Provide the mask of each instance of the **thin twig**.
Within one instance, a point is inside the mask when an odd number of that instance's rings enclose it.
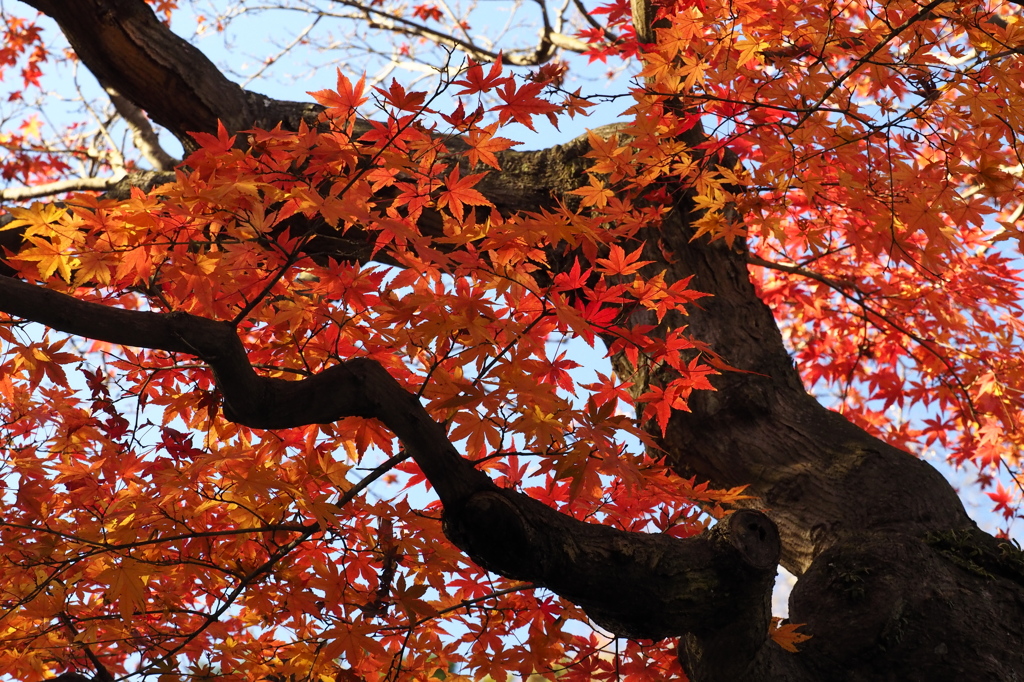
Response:
[[[77,178],[62,180],[24,188],[11,188],[0,190],[0,201],[18,201],[76,191],[106,191],[112,189],[122,178],[123,174],[104,178]]]

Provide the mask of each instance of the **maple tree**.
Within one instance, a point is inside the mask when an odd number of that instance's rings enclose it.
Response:
[[[20,680],[211,679],[268,680],[541,679],[843,680],[1013,679],[1024,674],[1024,555],[1007,540],[980,532],[943,476],[915,455],[931,449],[974,471],[1007,526],[1019,515],[1024,377],[1019,271],[1024,37],[1019,3],[864,1],[816,6],[782,0],[643,0],[547,9],[538,44],[501,50],[469,34],[468,18],[440,3],[336,2],[282,5],[340,20],[339,6],[397,37],[400,58],[442,66],[433,89],[338,72],[336,86],[295,103],[244,90],[168,27],[178,2],[25,0],[38,17],[4,12],[6,45],[0,53],[14,126],[3,134],[6,213],[0,233],[0,382],[4,486],[0,533],[0,673]],[[567,88],[571,55],[637,68],[622,121],[541,151],[519,151],[507,127],[583,116],[595,99]],[[40,80],[56,60],[85,65],[107,92],[112,112],[90,137],[78,121],[46,138]],[[583,380],[562,341],[570,336],[608,352],[611,368]],[[778,563],[799,577],[790,599],[791,623],[773,624],[768,604]],[[166,153],[150,120],[182,142],[185,159]],[[126,123],[134,153],[113,143],[113,120]],[[46,41],[51,19],[70,43],[60,55]],[[226,14],[195,21],[224,28]]]

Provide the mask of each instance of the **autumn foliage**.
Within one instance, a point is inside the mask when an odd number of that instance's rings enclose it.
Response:
[[[629,385],[605,375],[582,386],[568,373],[579,364],[548,347],[549,340],[575,335],[594,346],[598,335],[612,340],[610,350],[672,367],[679,376],[643,397],[647,416],[662,424],[693,389],[708,389],[709,365],[680,353],[699,346],[680,333],[654,337],[651,328],[623,326],[624,310],[648,308],[662,318],[702,296],[685,285],[638,273],[647,262],[619,246],[664,209],[627,201],[657,181],[664,154],[652,137],[629,153],[634,162],[651,158],[652,170],[636,178],[613,173],[617,197],[595,175],[574,208],[503,218],[474,186],[511,142],[495,134],[504,119],[529,124],[534,113],[557,114],[567,105],[538,99],[541,86],[474,64],[452,86],[468,97],[499,86],[498,122],[484,126],[458,108],[443,136],[418,123],[429,110],[424,93],[407,93],[397,82],[372,94],[384,116],[366,133],[354,136],[355,111],[370,95],[341,75],[336,90],[313,93],[324,109],[325,131],[253,131],[244,152],[235,136],[197,134],[200,150],[189,157],[174,183],[120,202],[75,194],[62,209],[42,204],[13,211],[30,244],[11,260],[21,277],[111,305],[191,313],[238,324],[254,363],[283,378],[309,375],[339,360],[361,355],[378,360],[423,400],[449,433],[501,485],[519,487],[554,507],[628,528],[688,535],[703,527],[692,503],[719,504],[737,496],[672,481],[644,455],[626,452],[624,437],[647,438],[620,409]],[[79,637],[117,643],[141,637],[163,653],[151,666],[182,653],[195,671],[245,669],[248,676],[344,666],[359,676],[426,674],[449,668],[494,675],[573,665],[583,676],[608,664],[595,654],[605,643],[594,635],[574,634],[564,621],[581,618],[547,594],[489,577],[445,544],[433,506],[418,509],[403,495],[375,499],[348,493],[382,477],[415,489],[424,479],[380,424],[357,418],[285,431],[255,432],[223,420],[211,371],[173,354],[92,345],[85,355],[103,362],[71,382],[64,368],[81,360],[47,335],[33,340],[3,326],[9,366],[3,393],[10,412],[11,471],[20,479],[5,540],[26,547],[9,569],[46,562],[54,571],[40,584],[34,570],[14,585],[19,599],[52,605],[84,625],[76,636],[26,609],[11,625],[28,643],[6,665],[41,673]],[[379,265],[312,259],[302,249],[321,234],[288,230],[289,218],[301,214],[332,230],[364,232]],[[558,244],[581,255],[567,274],[537,279],[545,248]],[[446,138],[465,134],[470,166],[483,169],[464,176],[448,154]],[[418,225],[424,209],[438,213],[440,232],[426,236]],[[671,666],[671,646],[646,652],[647,665]],[[603,144],[593,158],[607,164],[620,148]],[[504,635],[522,630],[524,643],[511,647]],[[296,633],[294,643],[282,638],[279,627]],[[101,652],[108,670],[120,665]]]
[[[373,87],[339,72],[335,89],[309,93],[324,108],[318,121],[296,129],[201,132],[171,182],[120,200],[86,192],[8,209],[26,245],[4,259],[18,278],[89,301],[131,310],[188,313],[232,324],[263,375],[294,381],[356,356],[374,359],[422,402],[463,454],[496,481],[577,518],[625,529],[689,537],[724,515],[743,490],[716,490],[666,471],[657,445],[673,410],[685,410],[692,391],[713,390],[714,374],[739,371],[687,331],[685,315],[702,302],[701,281],[671,279],[651,261],[643,233],[691,193],[696,238],[747,246],[760,297],[772,306],[806,384],[863,429],[914,453],[931,449],[976,472],[1008,523],[1019,514],[1018,453],[1024,445],[1020,249],[1021,163],[1013,146],[1024,129],[1020,62],[1024,40],[1013,6],[957,2],[858,2],[841,7],[784,1],[682,0],[657,4],[656,43],[637,41],[627,1],[595,7],[601,27],[580,30],[591,60],[633,59],[640,66],[618,129],[588,134],[588,167],[577,188],[542,210],[498,211],[487,190],[514,142],[504,127],[586,115],[587,95],[565,91],[543,68],[527,80],[501,63],[468,62],[436,91],[414,91],[393,80]],[[681,675],[673,641],[614,640],[594,629],[580,609],[536,586],[486,573],[446,541],[429,485],[393,434],[376,421],[356,417],[298,428],[259,431],[229,420],[212,371],[189,355],[80,340],[5,316],[0,323],[3,508],[0,523],[0,672],[30,682],[75,669],[172,679],[468,679],[537,674],[551,680],[664,679]],[[31,27],[8,22],[9,45],[0,55],[14,88],[34,86],[46,50]],[[34,183],[64,178],[70,169],[44,154],[23,154],[23,133],[5,134],[4,176]],[[564,346],[571,337],[625,361],[638,377],[584,371]],[[335,235],[362,242],[364,251],[346,259],[329,249]],[[410,14],[425,23],[441,18],[434,5],[415,5]]]

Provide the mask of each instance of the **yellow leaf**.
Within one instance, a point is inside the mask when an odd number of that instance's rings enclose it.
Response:
[[[108,568],[100,573],[97,577],[99,581],[107,583],[106,598],[108,602],[116,602],[122,617],[125,621],[130,621],[134,613],[143,611],[145,604],[145,583],[149,577],[142,572],[149,567],[144,564],[128,559],[123,559],[120,564]]]
[[[742,38],[734,44],[734,49],[740,52],[738,63],[741,66],[747,66],[751,61],[755,65],[764,63],[764,58],[761,53],[770,47],[770,44],[764,41]]]
[[[0,231],[14,229],[24,226],[28,226],[27,234],[49,233],[50,225],[60,220],[66,212],[66,208],[61,208],[53,204],[45,204],[37,202],[27,209],[14,207],[10,208],[10,213],[16,218],[7,224],[0,227]]]
[[[41,279],[46,280],[57,270],[65,282],[70,283],[73,269],[79,265],[79,259],[66,252],[66,248],[70,246],[70,241],[56,235],[53,242],[38,237],[30,236],[29,240],[35,246],[24,249],[16,256],[16,260],[29,261],[36,261]]]

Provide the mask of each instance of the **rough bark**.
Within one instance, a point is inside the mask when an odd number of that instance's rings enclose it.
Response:
[[[496,572],[541,583],[584,607],[597,622],[626,637],[681,636],[680,657],[692,680],[1024,680],[1024,561],[1018,551],[975,529],[952,488],[929,465],[872,437],[824,408],[806,393],[784,347],[772,313],[755,295],[742,251],[690,239],[688,198],[681,189],[677,207],[663,225],[649,227],[645,256],[673,280],[695,275],[695,287],[712,295],[685,320],[691,333],[745,372],[715,377],[716,391],[693,394],[690,413],[675,412],[661,444],[679,474],[698,477],[720,487],[749,485],[750,507],[700,537],[684,541],[616,531],[571,520],[524,496],[499,489],[460,456],[420,405],[374,363],[354,359],[304,381],[288,382],[259,377],[248,363],[233,328],[189,315],[113,311],[8,279],[0,280],[0,310],[92,338],[194,355],[209,363],[225,396],[227,417],[265,429],[331,421],[347,414],[376,417],[393,430],[426,473],[445,506],[446,533],[475,561]],[[313,110],[306,104],[268,101],[229,82],[196,50],[173,36],[140,0],[29,1],[57,20],[85,64],[100,78],[185,142],[190,131],[215,131],[218,119],[234,131],[254,126],[293,125]],[[539,152],[503,154],[501,171],[477,186],[503,211],[541,208],[579,185],[587,142],[579,140]],[[767,607],[776,557],[800,578],[791,598],[790,616],[813,636],[796,655],[787,654],[766,639]],[[320,240],[315,247],[338,257],[365,257],[366,244],[350,234]],[[654,377],[616,357],[616,369],[642,386]],[[655,245],[661,239],[672,258]]]

